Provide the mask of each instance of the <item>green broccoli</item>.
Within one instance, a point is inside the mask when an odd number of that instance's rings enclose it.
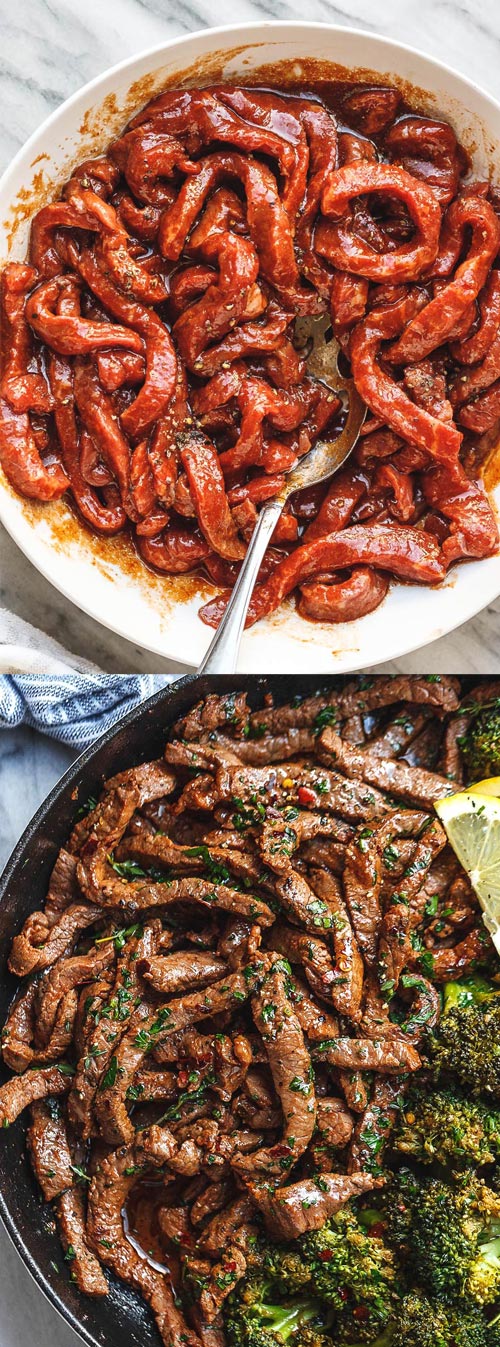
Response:
[[[484,980],[468,978],[461,982],[446,984],[443,1013],[438,1027],[429,1034],[427,1043],[429,1059],[437,1075],[454,1075],[460,1083],[474,1094],[486,1094],[500,1099],[500,990],[492,984],[488,985]]]
[[[393,1332],[391,1347],[493,1347],[487,1335],[487,1324],[482,1313],[478,1308],[463,1312],[450,1307],[434,1304],[418,1291],[411,1291],[401,1302]]]
[[[496,698],[483,705],[471,703],[469,725],[458,741],[466,767],[469,782],[476,782],[484,778],[500,774],[500,699]]]
[[[311,1269],[308,1261],[304,1257],[298,1245],[265,1244],[260,1254],[261,1266],[265,1274],[289,1295],[301,1295],[305,1288],[309,1288],[311,1284]]]
[[[435,1297],[445,1305],[480,1306],[491,1304],[500,1297],[500,1197],[476,1176],[469,1175],[453,1188],[440,1179],[421,1177],[402,1169],[396,1176],[384,1204],[388,1230],[388,1242],[393,1244],[406,1263],[408,1270],[429,1296]]]
[[[335,1314],[335,1339],[340,1344],[373,1342],[386,1327],[393,1314],[398,1295],[397,1272],[393,1253],[385,1245],[379,1234],[369,1233],[358,1219],[352,1206],[346,1205],[323,1228],[302,1237],[299,1243],[304,1254],[311,1267],[313,1293],[323,1302],[332,1308]],[[380,1227],[372,1226],[372,1232]]]
[[[315,1331],[310,1339],[311,1347],[334,1347],[333,1340],[322,1332],[325,1322],[319,1303],[308,1298],[280,1300],[280,1287],[263,1273],[255,1271],[245,1278],[228,1297],[225,1314],[225,1330],[230,1347],[280,1347],[285,1342],[302,1347],[303,1335],[308,1325]]]
[[[444,1088],[434,1093],[422,1092],[409,1097],[393,1135],[393,1145],[396,1150],[424,1164],[429,1164],[435,1161],[446,1166],[480,1166],[494,1163],[500,1155],[500,1114],[478,1101],[466,1098],[453,1088]]]

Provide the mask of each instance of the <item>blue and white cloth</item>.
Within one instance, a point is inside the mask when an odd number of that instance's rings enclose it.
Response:
[[[171,681],[174,675],[130,675],[88,674],[69,672],[65,674],[0,675],[0,728],[8,729],[23,725],[29,726],[69,746],[82,750],[124,715]]]

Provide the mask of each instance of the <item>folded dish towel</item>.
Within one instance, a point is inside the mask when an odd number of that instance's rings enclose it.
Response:
[[[174,675],[129,675],[87,674],[68,672],[64,673],[0,676],[0,728],[9,729],[25,724],[70,746],[82,750],[129,711],[171,681]]]
[[[63,673],[72,670],[83,672],[100,672],[96,665],[65,650],[57,641],[6,609],[0,607],[0,674],[40,674]]]

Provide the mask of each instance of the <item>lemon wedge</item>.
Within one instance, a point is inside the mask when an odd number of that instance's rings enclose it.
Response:
[[[500,776],[495,776],[484,779],[475,784],[470,788],[473,793],[478,793],[495,797],[500,797]]]
[[[455,854],[468,875],[483,910],[484,921],[496,949],[500,952],[500,778],[492,778],[466,790],[444,798],[435,803],[435,808]],[[499,782],[499,796],[492,790],[480,789]]]

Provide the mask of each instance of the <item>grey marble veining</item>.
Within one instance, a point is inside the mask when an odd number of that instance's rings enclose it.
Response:
[[[157,42],[209,25],[270,19],[306,19],[369,29],[408,43],[450,63],[492,92],[497,94],[500,57],[500,8],[495,0],[383,0],[345,0],[340,4],[309,0],[307,5],[276,0],[103,0],[22,0],[16,5],[0,0],[0,83],[2,102],[0,133],[0,170],[45,116],[77,88],[110,65]],[[36,572],[0,526],[0,603],[49,633],[74,653],[90,658],[108,672],[182,672],[184,668],[141,650],[96,624],[65,599]],[[500,663],[500,599],[495,605],[451,635],[418,652],[379,669],[496,672]]]

